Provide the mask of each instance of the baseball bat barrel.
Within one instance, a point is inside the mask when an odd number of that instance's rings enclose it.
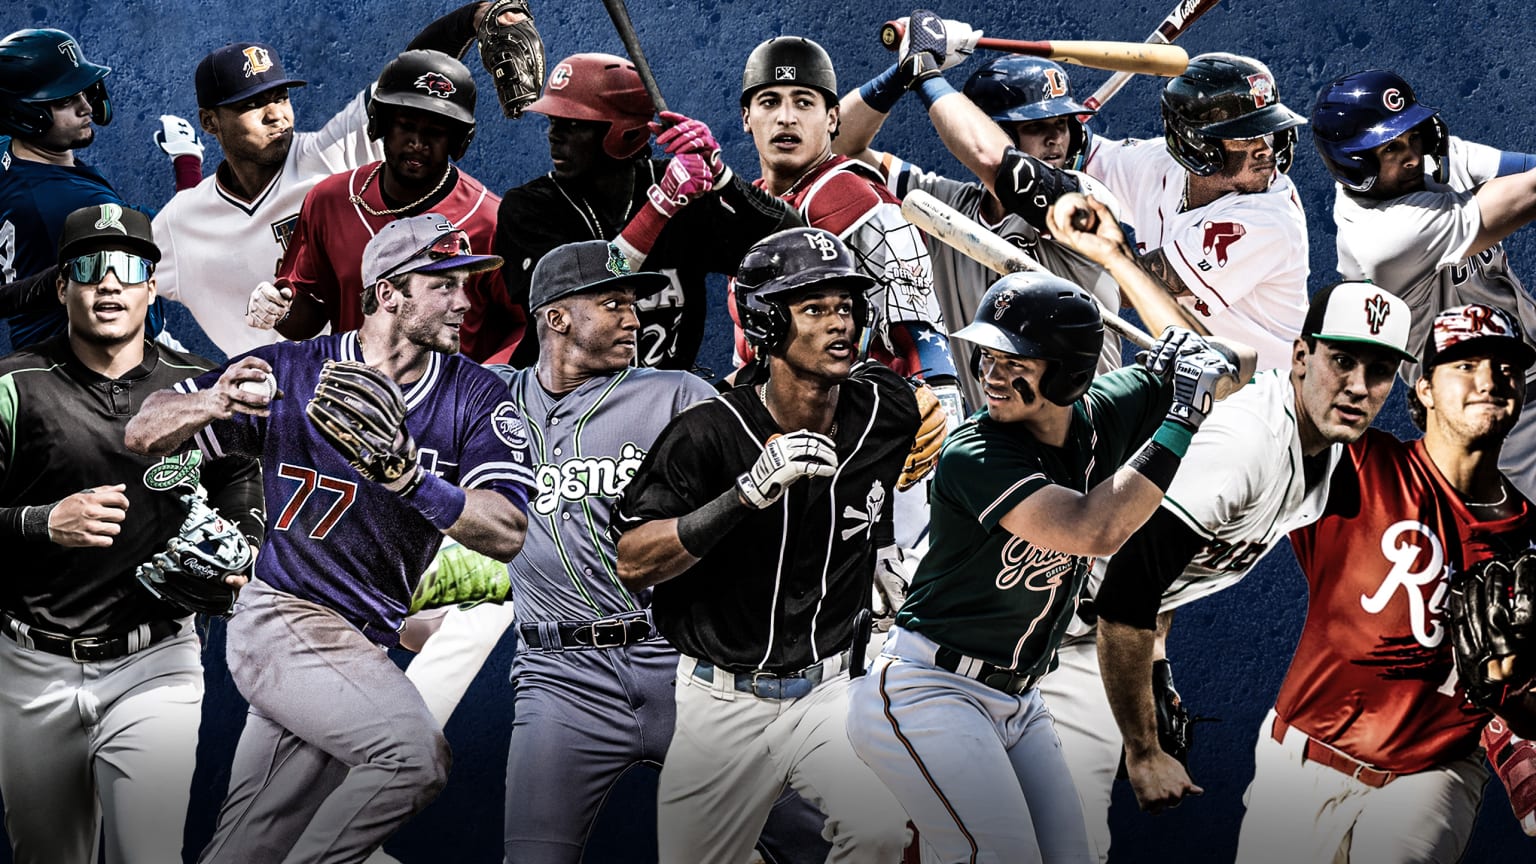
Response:
[[[1179,38],[1197,20],[1205,13],[1219,4],[1220,0],[1179,0],[1176,6],[1144,41],[1149,44],[1170,44]],[[1097,88],[1083,103],[1088,107],[1097,111],[1128,83],[1133,73],[1121,71],[1112,76]]]
[[[1171,77],[1182,73],[1188,65],[1188,53],[1174,45],[1107,41],[1030,41],[982,37],[977,42],[978,48],[1032,55],[1081,66]],[[899,21],[888,21],[880,28],[881,43],[892,51],[898,47],[904,28]]]
[[[631,20],[624,0],[602,0],[627,52],[634,63],[643,85],[657,113],[667,111],[668,108],[646,59],[637,34]]]

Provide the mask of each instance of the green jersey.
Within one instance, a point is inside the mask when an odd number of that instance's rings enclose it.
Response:
[[[1050,485],[1061,485],[1083,493],[1112,475],[1150,437],[1165,416],[1170,394],[1161,381],[1138,365],[1099,375],[1087,393],[1073,405],[1068,438],[1060,448],[1040,443],[1021,425],[996,423],[983,410],[950,435],[941,454],[930,492],[932,545],[920,564],[896,623],[951,649],[1003,668],[1036,675],[1046,672],[1076,604],[1092,559],[1038,547],[1002,528],[1000,520],[1027,497]]]

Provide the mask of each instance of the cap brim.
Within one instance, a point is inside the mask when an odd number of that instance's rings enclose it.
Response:
[[[281,87],[295,87],[306,86],[307,82],[299,79],[284,78],[276,81],[266,82],[247,88],[227,97],[211,106],[200,106],[204,107],[223,107],[243,101],[263,92]]]
[[[573,287],[539,300],[536,306],[531,306],[530,309],[538,309],[560,299],[570,296],[612,290],[619,288],[627,288],[632,290],[636,300],[648,297],[670,286],[671,280],[666,274],[650,271],[641,271],[618,276],[580,286]]]
[[[1527,342],[1504,336],[1491,335],[1460,341],[1428,359],[1436,366],[1464,357],[1485,353],[1500,353],[1512,355],[1523,369],[1529,370],[1532,365],[1536,365],[1536,349]]]
[[[1418,363],[1418,358],[1413,354],[1401,348],[1385,342],[1354,336],[1331,335],[1326,333],[1313,333],[1308,336],[1327,342],[1347,343],[1367,345],[1385,350],[1410,363]]]
[[[504,258],[494,255],[459,255],[434,261],[413,269],[407,272],[437,272],[449,270],[465,269],[473,273],[485,272],[500,268],[504,263]]]

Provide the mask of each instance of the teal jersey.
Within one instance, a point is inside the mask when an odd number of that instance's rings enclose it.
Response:
[[[931,489],[931,548],[918,567],[907,600],[896,618],[898,626],[919,632],[946,647],[997,666],[1035,675],[1046,673],[1086,579],[1091,559],[1039,547],[1011,534],[999,524],[1005,515],[1032,494],[1054,483],[1084,493],[1113,474],[1150,437],[1164,417],[1170,398],[1162,382],[1138,365],[1099,375],[1087,393],[1072,406],[1072,419],[1066,442],[1059,448],[1040,443],[1021,425],[996,423],[983,410],[951,434],[942,451]]]

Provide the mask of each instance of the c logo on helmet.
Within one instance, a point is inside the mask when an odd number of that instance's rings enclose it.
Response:
[[[1382,102],[1387,109],[1394,112],[1400,112],[1405,106],[1405,100],[1400,90],[1396,88],[1388,88],[1382,94]]]
[[[550,77],[548,85],[549,90],[556,91],[564,89],[570,82],[573,75],[573,68],[567,63],[562,62],[556,66]]]
[[[1047,98],[1058,98],[1067,94],[1068,88],[1066,76],[1061,70],[1053,69],[1046,69],[1043,94]]]

